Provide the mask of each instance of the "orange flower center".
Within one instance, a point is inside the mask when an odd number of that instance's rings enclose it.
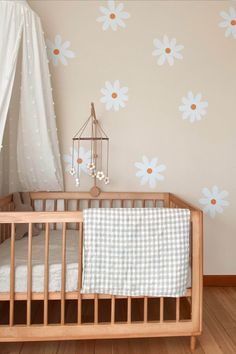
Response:
[[[53,53],[56,55],[59,55],[60,52],[59,49],[54,49]]]
[[[84,161],[80,158],[78,158],[77,161],[78,164],[82,164],[83,162]]]
[[[113,13],[110,14],[110,19],[114,20],[116,17],[117,16]]]
[[[192,110],[195,110],[196,108],[196,104],[192,104],[191,107]]]
[[[111,95],[113,99],[116,99],[117,97],[118,96],[116,92],[113,92],[112,95]]]
[[[234,20],[231,20],[231,25],[234,26],[236,25],[236,19],[232,19]]]
[[[148,174],[152,174],[153,171],[152,168],[148,168],[147,171]]]
[[[165,50],[166,54],[170,54],[171,52],[171,50],[168,46]]]
[[[215,201],[217,200],[213,198],[212,200],[211,198],[211,204],[214,205],[215,205],[217,201]]]

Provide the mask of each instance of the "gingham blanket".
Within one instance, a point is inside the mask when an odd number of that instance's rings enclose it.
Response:
[[[182,295],[186,292],[188,270],[189,250],[190,211],[186,209],[152,208],[137,208],[97,209],[84,209],[84,239],[82,293],[93,293],[132,296],[160,296],[177,297]]]

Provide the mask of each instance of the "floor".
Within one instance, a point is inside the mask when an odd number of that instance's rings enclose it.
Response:
[[[149,339],[117,340],[74,341],[66,342],[10,343],[0,343],[0,354],[94,354],[166,354],[170,353],[177,354],[186,354],[191,353],[189,349],[189,338],[153,338]],[[209,287],[204,289],[204,319],[203,334],[199,337],[197,347],[194,354],[236,354],[236,287]]]

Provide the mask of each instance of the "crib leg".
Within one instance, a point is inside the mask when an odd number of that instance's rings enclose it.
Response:
[[[191,336],[190,339],[190,348],[191,352],[195,352],[194,351],[196,348],[196,343],[197,339],[196,336]]]

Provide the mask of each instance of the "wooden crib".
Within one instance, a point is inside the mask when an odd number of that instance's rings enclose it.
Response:
[[[11,195],[0,199],[0,236],[1,243],[10,237],[10,287],[9,292],[1,292],[1,283],[0,288],[0,341],[35,341],[85,339],[185,336],[191,336],[190,346],[193,351],[196,344],[196,336],[200,335],[202,330],[202,255],[202,229],[203,225],[202,212],[171,193],[142,193],[110,192],[102,193],[96,198],[85,192],[30,192],[34,212],[14,212],[14,207]],[[77,289],[81,289],[82,275],[83,219],[81,209],[92,207],[148,207],[187,208],[191,210],[191,286],[182,298],[163,298],[114,296],[101,294],[80,294],[80,291],[66,291],[66,260],[67,230],[74,229],[79,233],[78,242],[78,285]],[[28,247],[26,264],[27,268],[27,292],[15,292],[15,249],[16,245],[15,234],[15,227],[16,223],[28,223]],[[44,292],[32,292],[32,224],[40,224],[44,235]],[[61,250],[61,291],[49,292],[49,245],[50,233],[56,229],[60,230],[62,243]],[[54,302],[60,306],[57,310],[59,318],[55,324],[50,321],[49,310]],[[41,309],[40,323],[34,323],[32,310],[35,302],[40,303]],[[74,319],[71,323],[66,314],[68,301],[75,306],[73,311]],[[23,322],[19,322],[17,314],[19,303],[25,314]],[[134,309],[137,302],[139,307],[139,318],[134,314]],[[183,315],[185,306],[190,308],[187,318]],[[91,315],[89,320],[84,314],[84,308]],[[172,311],[172,318],[167,314]],[[105,320],[101,317],[106,313]]]

